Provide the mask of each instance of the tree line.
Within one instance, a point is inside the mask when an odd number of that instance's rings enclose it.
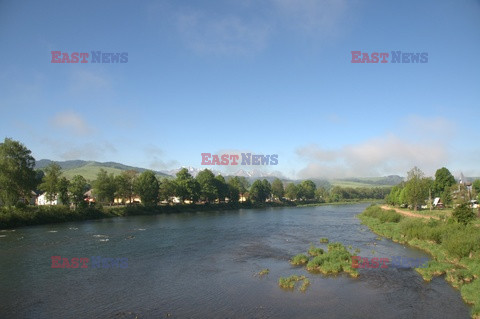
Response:
[[[448,169],[444,167],[437,169],[434,179],[426,176],[418,167],[413,167],[407,174],[407,181],[393,187],[386,198],[386,202],[391,205],[398,206],[408,206],[416,210],[424,204],[432,205],[432,198],[439,197],[444,205],[463,204],[471,200],[476,198],[480,199],[480,180],[478,179],[473,182],[471,187],[467,187],[466,183],[457,183],[454,177]]]
[[[348,200],[371,199],[383,199],[390,191],[389,187],[360,188],[342,187],[317,187],[312,180],[304,180],[299,183],[285,183],[276,177],[271,184],[267,179],[255,180],[251,185],[245,177],[224,177],[220,175],[215,176],[210,170],[206,169],[200,172],[194,177],[184,168],[179,171],[174,178],[158,178],[153,171],[148,170],[141,173],[132,170],[124,171],[116,175],[101,169],[97,175],[96,180],[90,183],[81,175],[76,175],[70,180],[63,176],[61,167],[56,163],[52,163],[42,170],[35,170],[35,159],[31,156],[31,152],[22,143],[7,138],[0,145],[0,200],[3,205],[10,206],[16,205],[19,200],[28,198],[33,190],[44,192],[48,201],[52,202],[56,200],[65,205],[72,204],[76,207],[82,207],[87,205],[84,194],[91,189],[96,201],[105,204],[112,204],[116,201],[122,203],[133,203],[138,196],[144,206],[153,206],[161,202],[171,203],[173,198],[177,198],[181,203],[201,203],[252,201],[258,203],[269,201],[307,201],[324,203]]]

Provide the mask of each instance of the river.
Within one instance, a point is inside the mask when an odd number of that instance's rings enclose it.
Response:
[[[469,318],[469,307],[461,300],[460,293],[439,277],[427,283],[412,269],[361,269],[359,278],[351,278],[345,275],[330,277],[308,273],[304,268],[291,266],[288,261],[293,255],[306,251],[311,243],[324,248],[318,241],[322,237],[361,249],[360,255],[367,257],[429,257],[421,251],[378,238],[355,217],[367,204],[295,208],[278,208],[216,212],[185,213],[151,216],[139,216],[39,226],[0,231],[0,318],[384,318]],[[100,256],[108,258],[127,258],[128,264],[123,268],[52,268],[51,256],[59,256],[68,258]],[[293,275],[306,275],[311,283],[306,292],[283,290],[278,285],[278,277]],[[254,275],[267,267],[271,272],[263,277]]]

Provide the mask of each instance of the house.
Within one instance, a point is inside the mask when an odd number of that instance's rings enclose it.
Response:
[[[445,208],[444,204],[443,203],[440,198],[441,197],[437,197],[434,199],[433,206],[435,208],[441,209]]]
[[[47,197],[47,193],[45,191],[44,193],[38,196],[36,200],[36,205],[40,206],[49,205],[56,205],[60,204],[59,202],[58,195],[55,195],[54,200],[50,201]]]

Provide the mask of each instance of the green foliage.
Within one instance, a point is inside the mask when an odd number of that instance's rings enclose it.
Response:
[[[278,282],[280,287],[284,288],[285,289],[294,289],[297,282],[302,281],[303,281],[303,283],[300,289],[301,291],[305,291],[307,287],[310,283],[306,277],[304,276],[293,275],[289,277],[280,277]],[[307,283],[305,283],[305,280],[307,280]]]
[[[70,183],[69,187],[69,191],[71,195],[71,202],[77,207],[81,206],[85,204],[84,199],[84,193],[88,190],[88,186],[87,182],[83,176],[79,175],[75,175]]]
[[[314,182],[310,180],[303,180],[298,186],[298,192],[297,196],[300,198],[304,200],[309,200],[314,199],[315,196],[316,186]]]
[[[201,191],[201,187],[198,181],[192,177],[186,168],[182,168],[176,175],[176,181],[175,179],[176,189],[176,196],[180,197],[183,200],[188,199],[194,202],[198,200],[200,196]]]
[[[424,174],[419,168],[415,167],[407,173],[408,177],[407,176],[407,181],[405,185],[405,196],[408,203],[413,206],[415,211],[419,205],[423,204],[428,195],[429,186],[432,182],[428,179],[424,178]]]
[[[61,177],[58,183],[58,198],[61,204],[66,205],[68,206],[70,202],[68,191],[70,184],[70,183],[65,177]]]
[[[197,179],[196,180],[200,186],[200,198],[207,201],[208,202],[210,202],[215,199],[218,198],[219,192],[216,186],[214,174],[210,171],[210,170],[206,169],[200,172],[199,172],[195,179]]]
[[[120,198],[124,202],[128,200],[131,204],[133,202],[133,198],[135,194],[134,190],[135,182],[138,176],[138,172],[133,170],[122,171],[120,175],[115,176],[114,183],[115,181],[116,191],[115,195]]]
[[[455,179],[448,169],[444,167],[443,167],[439,169],[438,169],[435,174],[435,180],[433,185],[433,189],[435,196],[441,196],[445,189],[449,188],[455,184]]]
[[[112,172],[109,176],[106,170],[101,169],[97,175],[96,181],[94,183],[94,189],[97,200],[101,202],[108,203],[113,203],[115,197],[116,189],[115,177]]]
[[[309,255],[312,256],[318,256],[324,254],[324,250],[320,248],[315,247],[313,244],[312,244],[309,249],[308,252]]]
[[[365,217],[366,216],[378,219],[383,223],[384,222],[391,222],[398,223],[401,219],[402,221],[402,216],[394,211],[395,210],[384,210],[378,206],[376,205],[371,205],[362,213]]]
[[[28,199],[31,195],[31,191],[35,189],[36,185],[36,173],[34,170],[35,160],[31,155],[31,151],[19,142],[8,138],[5,138],[3,143],[0,143],[0,201],[4,203],[4,205],[13,206],[22,198]]]
[[[318,271],[324,274],[337,274],[341,272],[346,272],[354,277],[358,276],[358,272],[351,268],[351,259],[352,255],[350,253],[342,244],[337,242],[328,244],[328,252],[321,254],[316,256],[307,263],[307,271]]]
[[[154,206],[157,204],[159,192],[159,184],[157,179],[153,171],[146,170],[138,178],[135,183],[135,189],[136,193],[140,196],[143,206]]]
[[[472,222],[476,217],[476,216],[472,208],[469,207],[467,203],[462,203],[453,210],[452,216],[456,221],[465,225],[466,225]]]
[[[44,170],[45,174],[43,178],[42,183],[39,187],[42,191],[46,192],[46,197],[48,201],[52,202],[57,199],[57,195],[59,191],[60,183],[59,185],[61,174],[61,167],[57,163],[53,162],[48,166]]]
[[[280,200],[284,197],[285,193],[284,187],[282,181],[279,179],[277,178],[276,177],[272,183],[272,195]]]
[[[475,192],[475,193],[480,195],[480,179],[476,179],[472,184],[472,187]]]
[[[265,179],[263,181],[257,180],[254,182],[250,188],[250,197],[253,201],[262,203],[266,201],[266,199],[270,197],[271,193],[271,186],[269,182]]]
[[[285,190],[285,196],[291,200],[296,200],[298,196],[299,190],[297,186],[293,183],[288,183]]]
[[[290,262],[293,265],[299,265],[306,264],[309,260],[309,258],[304,254],[299,254],[295,256],[294,256]]]
[[[177,192],[177,185],[175,180],[165,178],[161,180],[160,184],[159,195],[159,199],[163,201],[164,200],[169,201],[171,196],[172,197],[176,196]]]
[[[269,271],[268,267],[267,269],[262,269],[258,274],[258,276],[261,276],[268,275],[270,271]]]
[[[320,241],[320,243],[329,243],[329,239],[327,238],[321,238]]]

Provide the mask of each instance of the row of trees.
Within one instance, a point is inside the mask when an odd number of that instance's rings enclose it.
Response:
[[[405,182],[393,187],[391,191],[386,198],[388,204],[401,206],[406,205],[412,206],[415,210],[426,203],[432,205],[432,198],[439,197],[444,205],[450,205],[454,203],[461,204],[475,197],[475,194],[480,194],[480,180],[473,181],[472,192],[465,186],[465,183],[457,184],[456,180],[448,169],[444,167],[437,170],[435,174],[435,178],[425,177],[424,173],[419,168],[415,167],[407,173],[407,179]]]
[[[337,202],[343,200],[350,200],[372,198],[383,199],[389,188],[344,188],[336,186],[332,188],[318,187],[312,180],[305,180],[297,184],[293,183],[285,184],[277,178],[271,183],[266,179],[254,181],[251,186],[245,177],[231,177],[227,180],[221,175],[216,176],[208,169],[201,171],[195,178],[185,168],[177,173],[175,178],[166,178],[160,179],[151,171],[145,171],[140,174],[135,171],[125,171],[115,176],[102,169],[98,174],[96,180],[90,185],[82,175],[76,175],[70,180],[63,176],[61,167],[54,162],[42,171],[35,171],[35,160],[31,155],[31,151],[18,141],[7,138],[0,145],[0,202],[8,206],[15,205],[19,200],[30,198],[32,190],[39,190],[46,193],[47,200],[51,202],[57,200],[63,204],[67,205],[71,203],[76,206],[83,205],[85,192],[92,188],[96,200],[102,203],[111,204],[116,198],[125,203],[132,203],[137,195],[144,205],[155,205],[160,201],[170,201],[174,196],[182,202],[186,201],[194,203],[199,201],[206,202],[223,201],[227,198],[232,202],[237,202],[242,198],[247,198],[255,202],[264,202],[268,200],[297,200],[304,201]]]

